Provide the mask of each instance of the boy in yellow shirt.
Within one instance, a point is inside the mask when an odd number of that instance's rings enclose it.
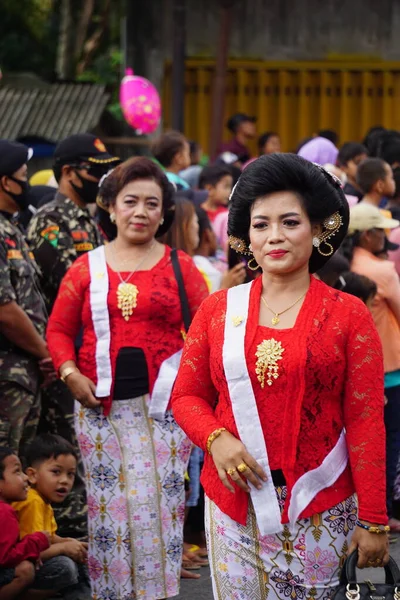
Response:
[[[13,503],[13,507],[17,513],[20,527],[20,538],[37,531],[46,531],[50,533],[51,546],[39,555],[43,564],[37,573],[34,585],[35,589],[49,590],[49,594],[56,592],[66,599],[87,600],[91,598],[90,589],[83,564],[87,558],[87,544],[72,538],[62,538],[56,534],[57,527],[51,503],[61,503],[71,491],[74,483],[77,465],[77,457],[71,444],[57,435],[46,434],[36,438],[34,442],[27,448],[25,459],[27,476],[31,487],[25,501]]]

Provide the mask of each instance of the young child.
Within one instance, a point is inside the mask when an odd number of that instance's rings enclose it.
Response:
[[[364,145],[357,142],[346,142],[339,151],[337,159],[337,163],[341,170],[345,173],[347,180],[343,190],[346,195],[354,196],[361,200],[363,195],[363,193],[357,184],[356,177],[358,165],[368,157],[368,153],[367,149]]]
[[[28,494],[27,477],[23,472],[20,460],[12,450],[1,446],[0,451],[0,580],[0,600],[11,600],[18,597],[24,590],[33,584],[35,577],[35,564],[39,559],[41,553],[49,547],[49,536],[48,532],[38,531],[26,536],[20,541],[19,523],[15,511],[10,504],[15,501],[24,501]]]
[[[379,208],[385,198],[391,198],[395,192],[395,183],[392,169],[388,163],[378,158],[368,158],[359,164],[356,176],[357,184],[364,194],[361,202],[367,202]]]
[[[77,459],[74,449],[66,440],[56,435],[47,434],[37,437],[25,452],[26,472],[30,485],[26,500],[14,503],[13,507],[18,515],[21,537],[42,530],[50,531],[50,547],[39,555],[43,565],[38,572],[35,581],[35,588],[56,591],[66,598],[85,600],[91,598],[90,589],[86,582],[85,569],[82,564],[87,559],[87,544],[72,538],[61,538],[56,534],[57,528],[51,503],[62,503],[73,487],[77,465]]]
[[[212,224],[217,215],[228,210],[228,204],[233,185],[233,178],[231,172],[228,167],[224,167],[219,165],[215,165],[204,168],[200,176],[199,183],[199,188],[207,191],[208,195],[206,200],[201,206],[206,212]]]
[[[210,294],[220,289],[226,289],[243,283],[246,275],[245,265],[241,262],[228,271],[222,272],[215,265],[214,259],[217,249],[217,239],[207,214],[202,208],[198,207],[196,209],[199,226],[199,245],[193,258],[197,267],[203,275],[209,288]]]

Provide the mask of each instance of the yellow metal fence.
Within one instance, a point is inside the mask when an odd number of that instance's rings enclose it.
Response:
[[[236,112],[243,112],[257,117],[257,129],[259,134],[269,131],[277,131],[282,138],[283,151],[294,150],[300,140],[311,135],[321,129],[334,129],[340,135],[340,143],[351,140],[361,140],[370,126],[379,125],[400,130],[400,62],[335,61],[313,62],[303,62],[229,61],[225,98],[225,121]],[[207,153],[209,146],[213,80],[215,65],[213,60],[191,59],[186,62],[185,85],[185,133],[189,139],[198,141]],[[163,95],[164,123],[166,128],[171,128],[171,66],[167,65],[165,71]],[[224,132],[225,139],[230,138],[226,128]],[[256,142],[251,149],[256,153]]]

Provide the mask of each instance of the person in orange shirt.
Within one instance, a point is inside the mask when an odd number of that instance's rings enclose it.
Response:
[[[400,522],[393,518],[392,505],[392,497],[398,459],[400,452],[400,282],[394,264],[390,261],[378,257],[387,247],[387,240],[385,230],[391,230],[400,226],[399,221],[385,217],[378,207],[366,202],[362,202],[352,208],[350,212],[350,222],[347,254],[351,262],[351,271],[367,277],[377,284],[377,294],[371,306],[371,312],[382,342],[383,349],[385,376],[385,394],[388,402],[385,408],[385,420],[387,440],[387,506],[390,526],[393,531],[400,532]]]

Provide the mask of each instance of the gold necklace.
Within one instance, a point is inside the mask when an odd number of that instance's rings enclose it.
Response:
[[[307,293],[307,291],[301,295],[296,301],[287,308],[284,310],[279,312],[275,312],[268,304],[264,297],[262,295],[261,298],[262,300],[269,311],[274,315],[271,321],[272,326],[273,326],[277,325],[280,321],[279,317],[283,314],[285,313],[295,306],[298,302],[304,298]]]
[[[137,297],[139,293],[139,290],[136,285],[129,283],[129,281],[133,275],[145,261],[155,246],[156,242],[155,240],[143,258],[130,273],[124,281],[119,271],[116,271],[120,280],[117,290],[117,294],[118,308],[121,310],[123,318],[128,321],[133,312],[133,310],[137,305]],[[115,257],[115,250],[113,245],[111,245],[112,251]],[[129,261],[124,261],[123,264]]]

